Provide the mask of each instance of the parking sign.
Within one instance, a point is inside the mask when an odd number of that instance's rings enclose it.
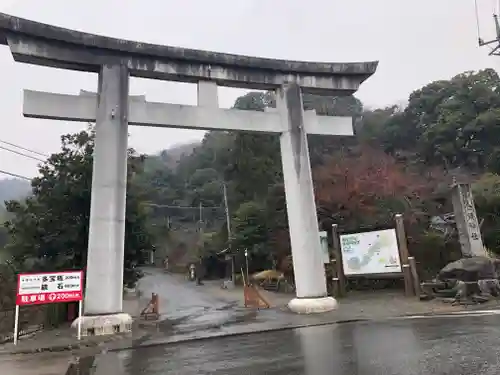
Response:
[[[20,306],[27,305],[33,305],[81,301],[83,297],[83,271],[68,271],[64,272],[41,273],[25,274],[19,274],[16,299],[16,305]]]

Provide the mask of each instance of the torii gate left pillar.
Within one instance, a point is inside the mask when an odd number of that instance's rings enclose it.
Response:
[[[103,65],[99,73],[97,106],[95,128],[95,138],[88,245],[85,299],[84,333],[93,328],[95,334],[111,334],[115,331],[122,332],[131,330],[131,317],[123,312],[123,286],[127,171],[129,76],[127,67],[122,64]]]
[[[85,305],[84,327],[104,334],[126,330],[132,319],[122,313],[123,250],[125,207],[127,125],[134,125],[208,129],[276,132],[281,134],[280,140],[297,296],[288,306],[297,313],[328,312],[336,307],[336,301],[327,295],[319,239],[306,134],[352,134],[352,119],[348,119],[348,132],[341,131],[346,119],[316,116],[314,112],[303,112],[301,100],[301,91],[319,94],[346,95],[354,93],[363,81],[375,72],[377,62],[361,63],[316,63],[256,58],[162,46],[121,40],[83,33],[25,20],[0,13],[0,44],[8,44],[16,61],[67,69],[95,72],[99,74],[98,97],[57,95],[26,92],[25,96],[35,95],[35,100],[25,100],[24,114],[33,117],[80,121],[96,121],[96,133]],[[128,76],[197,83],[199,90],[199,105],[194,107],[161,103],[152,103],[128,98]],[[265,113],[219,109],[216,101],[217,85],[277,91],[278,111]]]

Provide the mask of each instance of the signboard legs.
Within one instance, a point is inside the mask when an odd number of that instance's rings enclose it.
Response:
[[[14,345],[17,345],[18,340],[19,326],[19,318],[20,306],[16,305],[15,311],[14,332],[13,341]],[[81,319],[78,319],[77,340],[81,340],[82,327],[81,323]],[[79,307],[78,318],[81,318],[83,311],[83,304],[81,299],[79,302]]]
[[[15,312],[14,332],[14,345],[17,345],[18,338],[19,324],[19,309],[20,311],[19,305],[16,305]]]
[[[420,286],[420,281],[419,276],[417,270],[416,261],[414,257],[408,257],[409,264],[412,277],[414,292],[417,297],[420,297],[421,293]]]
[[[82,319],[81,319],[83,311],[83,304],[81,299],[79,302],[78,320],[77,327],[77,339],[80,340],[81,340],[82,328]]]
[[[339,296],[346,296],[346,281],[344,272],[343,267],[342,257],[342,253],[339,239],[338,226],[337,224],[332,224],[332,237],[333,249],[335,260],[334,266],[335,264],[336,277],[334,277],[338,280],[334,280],[334,283],[338,284],[338,290]]]
[[[405,292],[406,296],[410,297],[414,294],[413,283],[409,262],[409,255],[407,243],[407,239],[405,231],[403,216],[402,214],[396,214],[395,216],[396,228],[396,232],[398,241],[401,263],[402,261],[402,269],[404,277],[405,288]]]

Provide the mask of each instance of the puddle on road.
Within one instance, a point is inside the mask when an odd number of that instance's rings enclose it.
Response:
[[[138,323],[138,328],[149,330],[157,334],[169,335],[175,335],[185,333],[192,333],[198,331],[204,331],[218,329],[229,326],[254,322],[257,318],[258,311],[243,309],[234,309],[235,305],[226,305],[219,308],[198,310],[194,313],[180,317],[164,317],[160,320],[155,322],[148,322],[142,321]]]
[[[253,310],[251,311],[246,312],[243,314],[233,315],[229,320],[224,323],[224,326],[226,326],[238,324],[243,324],[253,322],[257,320],[258,312],[259,311]]]
[[[92,375],[95,368],[94,365],[95,360],[95,356],[90,356],[86,357],[78,358],[71,363],[66,372],[65,375]]]
[[[130,353],[130,351],[125,351],[118,353],[111,353],[104,351],[98,355],[81,357],[71,364],[65,375],[118,375],[131,374],[135,375],[136,374],[125,371],[124,363],[125,365],[126,360]]]
[[[172,327],[171,333],[176,335],[196,332],[201,331],[211,331],[229,327],[234,325],[252,323],[257,321],[258,311],[252,310],[239,310],[235,311],[223,310],[212,310],[212,311],[187,319],[183,322]]]
[[[238,307],[239,303],[240,302],[236,301],[235,302],[225,305],[224,305],[220,307],[215,309],[215,310],[220,311],[228,310],[232,309],[236,309]]]

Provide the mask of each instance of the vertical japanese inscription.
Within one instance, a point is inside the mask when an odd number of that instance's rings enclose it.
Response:
[[[467,230],[470,234],[470,238],[474,241],[480,240],[479,227],[473,199],[469,186],[465,185],[460,190],[462,197],[463,204],[464,210],[464,217],[467,228]]]

